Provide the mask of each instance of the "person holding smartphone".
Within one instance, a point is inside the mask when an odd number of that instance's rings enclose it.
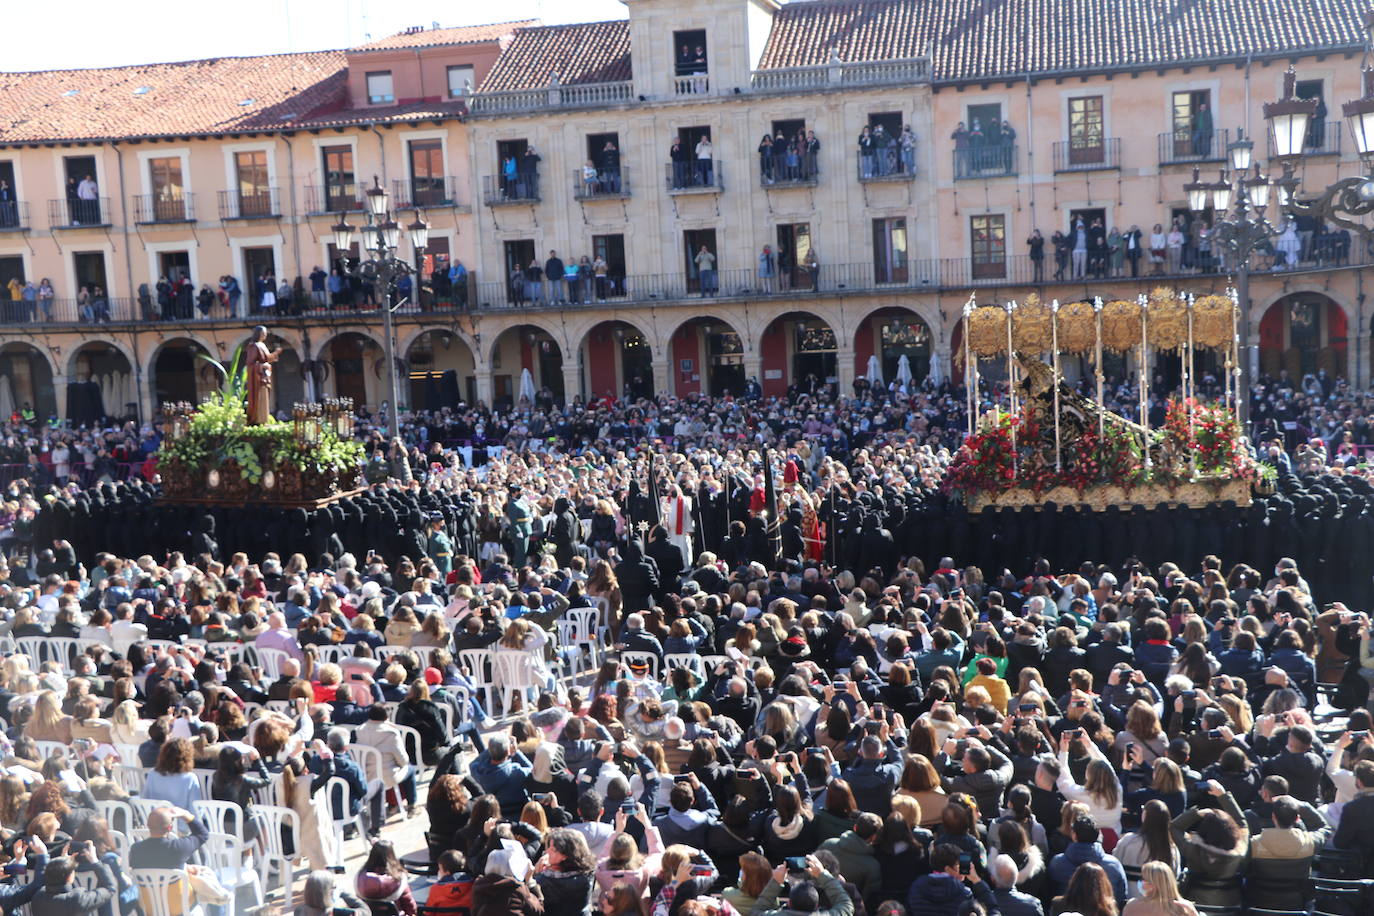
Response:
[[[997,906],[993,893],[981,879],[969,855],[954,844],[937,844],[930,855],[931,872],[915,880],[909,889],[907,904],[910,912],[964,912],[972,901],[977,901],[987,910],[996,910]]]

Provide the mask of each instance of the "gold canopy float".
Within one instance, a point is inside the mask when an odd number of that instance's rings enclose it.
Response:
[[[1247,505],[1260,471],[1244,451],[1234,411],[1238,308],[1235,290],[1198,297],[1162,286],[1132,300],[1043,302],[1036,295],[999,305],[978,305],[972,294],[965,306],[964,359],[968,385],[968,437],[947,478],[974,510],[986,505],[1076,504],[1093,509],[1138,503],[1204,506],[1224,499]],[[1137,420],[1118,416],[1104,408],[1103,352],[1137,356]],[[1149,354],[1180,361],[1181,398],[1170,406],[1164,430],[1150,430]],[[1203,405],[1196,398],[1194,357],[1198,347],[1218,353],[1225,367],[1223,404]],[[979,417],[979,359],[1006,359],[1006,401]],[[1096,399],[1086,397],[1064,382],[1060,359],[1067,356],[1092,359]]]

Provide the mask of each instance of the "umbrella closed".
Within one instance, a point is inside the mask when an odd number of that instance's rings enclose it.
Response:
[[[526,368],[522,370],[520,382],[519,397],[521,400],[525,400],[532,404],[535,397],[535,389],[532,375],[529,369]]]
[[[866,376],[870,383],[876,386],[882,386],[884,382],[880,360],[877,355],[871,355],[868,362]]]

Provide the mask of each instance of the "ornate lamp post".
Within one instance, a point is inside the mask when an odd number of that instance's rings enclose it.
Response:
[[[1259,164],[1253,162],[1253,142],[1238,131],[1238,139],[1227,147],[1230,173],[1223,168],[1217,183],[1201,182],[1198,170],[1194,170],[1193,181],[1184,186],[1191,210],[1200,216],[1211,205],[1215,215],[1211,237],[1213,249],[1224,252],[1226,261],[1235,272],[1241,317],[1237,365],[1238,417],[1243,431],[1249,435],[1250,385],[1257,368],[1257,353],[1251,352],[1249,342],[1250,330],[1249,262],[1253,254],[1270,243],[1280,232],[1264,215],[1270,198],[1269,180],[1261,174]]]
[[[405,299],[392,304],[392,293],[398,280],[405,276],[413,277],[412,290],[418,295],[422,273],[420,265],[428,240],[429,225],[423,221],[417,208],[415,221],[406,226],[414,251],[414,263],[396,257],[401,228],[391,214],[389,195],[374,175],[374,187],[366,192],[366,223],[361,229],[360,258],[357,264],[349,265],[347,254],[351,247],[355,230],[340,212],[340,222],[332,227],[335,246],[349,275],[377,286],[382,297],[384,326],[384,360],[387,372],[387,394],[390,404],[388,419],[390,437],[399,437],[399,408],[397,374],[392,312],[405,303]]]

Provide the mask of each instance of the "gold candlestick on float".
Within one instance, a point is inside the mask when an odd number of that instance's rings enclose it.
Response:
[[[1099,439],[1103,438],[1105,433],[1105,403],[1103,394],[1104,382],[1102,330],[1102,316],[1103,302],[1101,297],[1095,297],[1093,303],[1095,322],[1095,369],[1098,404],[1104,407],[1104,411],[1099,412],[1098,418],[1099,428]]]
[[[970,357],[970,318],[974,305],[974,298],[972,294],[963,307],[964,321],[962,339],[963,346],[966,389],[966,403],[968,435],[972,436],[975,432],[977,397],[977,369]]]
[[[1051,306],[1051,322],[1052,332],[1054,399],[1054,426],[1056,473],[1060,472],[1062,467],[1061,451],[1060,393],[1059,389],[1060,371],[1060,359],[1058,335],[1058,316],[1060,305],[1058,299],[1053,299]]]
[[[1015,359],[1013,345],[1013,333],[1012,328],[1013,316],[1018,304],[1012,299],[1005,305],[1006,315],[1007,362],[1009,404],[1012,420],[1010,431],[1013,465],[1013,480],[1017,476],[1019,463],[1017,451],[1017,436],[1016,419],[1018,415],[1015,379]]]
[[[1137,298],[1140,309],[1140,320],[1141,334],[1139,356],[1139,405],[1141,425],[1144,429],[1144,440],[1143,445],[1145,466],[1149,469],[1152,465],[1150,454],[1150,431],[1148,405],[1149,384],[1147,360],[1147,332],[1148,298],[1144,293]]]

